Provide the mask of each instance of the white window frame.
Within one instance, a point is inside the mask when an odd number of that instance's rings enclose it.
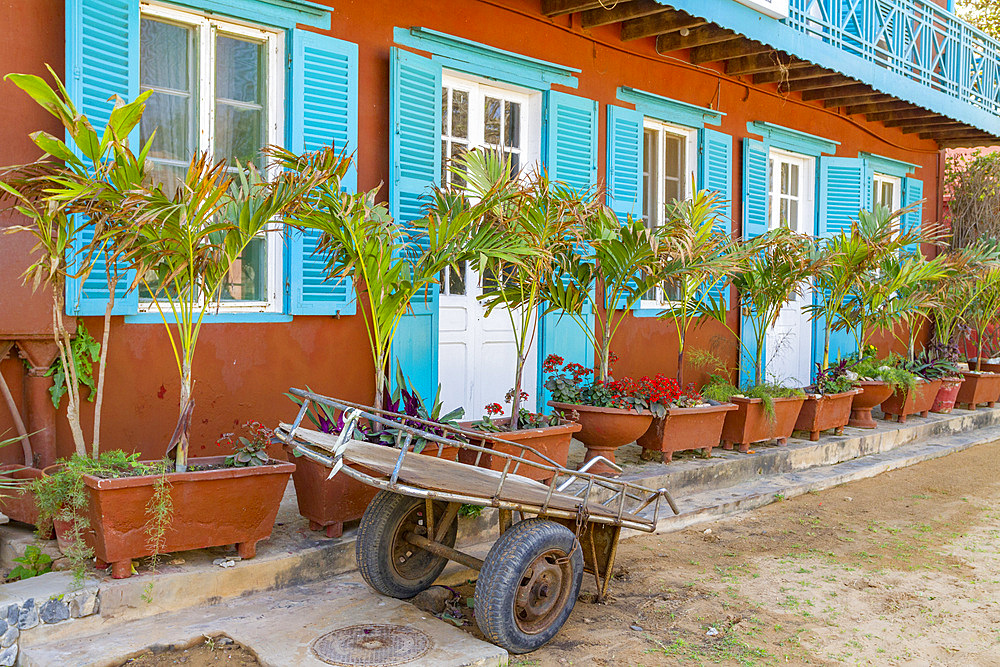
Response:
[[[779,149],[771,148],[769,152],[770,178],[768,193],[768,230],[775,229],[781,224],[778,214],[780,210],[780,163],[794,164],[799,167],[799,195],[797,199],[799,213],[797,223],[798,227],[797,232],[811,236],[815,236],[815,161],[814,157]],[[804,222],[808,226],[806,230],[801,229]]]
[[[882,184],[891,184],[893,187],[893,194],[892,201],[889,205],[890,211],[898,211],[902,206],[902,187],[903,183],[902,178],[881,173],[874,172],[872,182],[872,206],[876,205],[876,199],[879,195]],[[892,224],[892,237],[894,238],[901,234],[900,221],[897,217]]]
[[[519,148],[519,178],[526,178],[533,172],[538,173],[541,156],[541,115],[542,97],[540,92],[503,84],[466,74],[445,70],[442,77],[442,88],[465,91],[469,97],[468,123],[466,142],[467,150],[486,147],[483,118],[486,96],[521,104]],[[451,299],[465,299],[469,292],[472,274],[470,268],[466,266],[464,295],[453,295],[448,292],[448,275],[451,267],[445,267],[440,298]],[[452,134],[445,134],[443,120],[441,141],[452,140]],[[447,157],[442,155],[443,170],[448,168]]]
[[[698,166],[698,134],[697,129],[677,125],[647,117],[643,121],[643,130],[652,130],[657,132],[657,145],[658,177],[656,181],[655,202],[647,202],[647,210],[651,213],[655,210],[659,213],[652,222],[661,224],[666,204],[663,174],[665,170],[666,152],[665,148],[666,134],[684,139],[684,150],[685,168],[681,183],[682,199],[687,200],[693,197]],[[657,295],[657,299],[640,299],[638,309],[662,310],[673,305],[673,301],[666,299],[661,286],[657,285],[654,289]],[[644,202],[648,200],[649,192],[644,189]],[[652,215],[645,220],[647,227],[650,227]],[[643,151],[645,151],[645,137],[643,137]],[[645,169],[645,157],[643,153],[643,169]]]
[[[267,54],[266,91],[267,134],[264,145],[284,145],[285,61],[285,41],[283,32],[266,29],[248,22],[219,18],[202,13],[149,2],[141,2],[139,15],[195,28],[198,32],[197,48],[198,96],[198,150],[213,155],[215,143],[215,37],[218,33],[255,40],[263,43]],[[265,231],[267,246],[267,301],[219,301],[215,306],[219,312],[233,313],[262,312],[283,312],[284,267],[282,225],[277,221],[267,224]],[[279,174],[280,167],[271,160],[264,165],[268,178]],[[155,306],[152,301],[139,301],[139,312],[155,312]]]

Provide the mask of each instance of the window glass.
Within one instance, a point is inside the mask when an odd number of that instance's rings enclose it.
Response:
[[[215,157],[219,160],[225,160],[234,168],[237,161],[242,164],[252,163],[262,169],[264,165],[262,151],[266,143],[266,114],[265,105],[266,53],[262,43],[219,34],[216,39],[215,96]]]
[[[147,102],[145,111],[140,122],[140,138],[143,146],[150,137],[155,137],[149,155],[151,179],[164,185],[171,193],[182,180],[188,163],[197,150],[198,118],[196,106],[198,97],[197,76],[195,71],[196,35],[194,29],[144,17],[140,23],[140,91],[154,90]]]
[[[691,177],[693,166],[688,164],[689,144],[692,136],[684,130],[653,121],[647,121],[644,126],[643,143],[643,181],[644,195],[642,219],[651,229],[663,224],[667,206],[675,201],[684,199],[687,195],[686,185]],[[678,298],[681,293],[681,283],[668,283],[656,287],[645,294],[642,300],[660,303]]]
[[[267,117],[275,84],[269,71],[277,37],[203,16],[172,9],[152,7],[144,10],[140,20],[139,67],[140,90],[153,90],[140,125],[140,138],[143,143],[154,136],[150,154],[151,178],[171,194],[182,179],[192,157],[203,152],[227,163],[234,174],[237,164],[253,164],[263,172],[267,168],[262,150],[270,143],[278,143],[277,123]],[[225,280],[219,297],[228,305],[255,303],[257,308],[274,307],[278,276],[269,276],[269,262],[282,251],[278,235],[268,234],[252,240]],[[151,301],[149,288],[140,288],[140,300]],[[156,289],[155,276],[148,276],[151,289]]]

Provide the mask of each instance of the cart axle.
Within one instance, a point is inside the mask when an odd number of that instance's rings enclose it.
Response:
[[[412,545],[433,554],[459,563],[477,571],[482,569],[484,561],[475,557],[411,532],[407,532],[404,536],[405,540]]]

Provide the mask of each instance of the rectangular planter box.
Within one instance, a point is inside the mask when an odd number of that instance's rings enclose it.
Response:
[[[746,453],[751,443],[776,439],[779,446],[784,445],[792,434],[802,405],[805,400],[805,396],[799,397],[774,398],[775,419],[769,419],[765,412],[762,400],[742,397],[731,397],[731,401],[739,409],[727,413],[722,434],[722,446],[726,449],[738,448],[740,452]]]
[[[34,494],[26,487],[30,482],[42,477],[42,470],[35,468],[28,468],[18,465],[5,465],[0,467],[0,474],[19,481],[26,486],[22,489],[11,492],[0,500],[0,511],[11,519],[25,524],[36,525],[38,518],[38,508],[36,504]]]
[[[909,415],[918,414],[923,417],[927,417],[941,384],[941,379],[932,381],[918,381],[916,389],[912,392],[895,392],[880,405],[887,419],[895,420],[900,423],[905,423]]]
[[[636,442],[644,448],[644,459],[646,452],[656,452],[664,462],[671,462],[673,453],[679,451],[700,449],[708,456],[712,449],[719,444],[727,412],[739,409],[734,403],[725,404],[688,408],[668,408],[665,418],[654,418],[648,429]]]
[[[962,372],[964,381],[959,389],[956,401],[956,407],[964,406],[968,409],[973,410],[979,405],[984,403],[993,408],[1000,398],[1000,374],[992,373],[977,373],[971,372]]]
[[[340,537],[343,532],[343,524],[360,519],[368,505],[379,489],[362,483],[345,474],[337,474],[331,479],[327,479],[330,472],[328,467],[304,457],[292,458],[296,466],[292,476],[300,515],[307,519],[311,530],[324,530],[327,536],[333,538]]]
[[[255,555],[256,543],[270,535],[284,490],[296,464],[286,462],[276,462],[270,465],[242,468],[225,468],[168,474],[173,513],[160,551],[164,553],[236,544],[241,558],[251,558]],[[111,479],[83,475],[83,481],[90,495],[88,544],[93,547],[99,561],[111,564],[114,578],[124,578],[131,574],[131,560],[152,555],[146,528],[148,521],[146,508],[152,498],[158,475]],[[190,459],[189,467],[224,464],[225,456]]]
[[[854,396],[861,392],[860,388],[841,393],[826,395],[808,395],[803,404],[795,424],[795,429],[809,432],[809,441],[817,441],[822,431],[833,429],[838,436],[842,433],[850,418]]]
[[[559,425],[545,427],[499,432],[489,434],[508,441],[529,446],[557,463],[560,467],[565,467],[568,460],[569,448],[574,435],[581,430],[581,424],[563,419]],[[506,454],[520,456],[525,453],[525,459],[545,465],[550,464],[530,452],[526,453],[517,446],[497,442],[492,445],[495,450]],[[552,476],[542,469],[521,465],[516,473],[546,483]],[[507,462],[501,457],[494,458],[484,453],[480,460],[480,466],[501,471]],[[459,451],[458,460],[471,464],[475,462],[477,452],[467,451]],[[472,426],[473,422],[460,423],[463,428],[475,430]],[[436,453],[436,447],[429,447],[431,453]],[[500,423],[508,423],[504,420],[496,420]]]

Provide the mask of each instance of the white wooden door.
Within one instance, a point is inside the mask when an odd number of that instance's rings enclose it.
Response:
[[[504,308],[497,308],[487,318],[484,308],[477,298],[482,292],[478,274],[466,267],[457,272],[447,271],[442,282],[439,304],[439,374],[442,400],[445,408],[463,407],[467,417],[477,419],[484,415],[484,405],[495,402],[505,406],[505,416],[509,416],[509,407],[505,403],[505,396],[514,383],[516,356],[515,340],[510,318]],[[537,352],[534,343],[529,350],[523,372],[522,389],[530,395],[524,407],[530,410],[535,410],[537,394]]]
[[[805,307],[813,300],[810,285],[801,285],[800,290],[782,308],[774,326],[767,332],[765,350],[767,379],[787,386],[805,386],[810,383],[813,329]],[[783,225],[797,233],[811,235],[815,233],[813,198],[815,185],[814,174],[814,160],[806,156],[771,150],[770,161],[769,229]]]

